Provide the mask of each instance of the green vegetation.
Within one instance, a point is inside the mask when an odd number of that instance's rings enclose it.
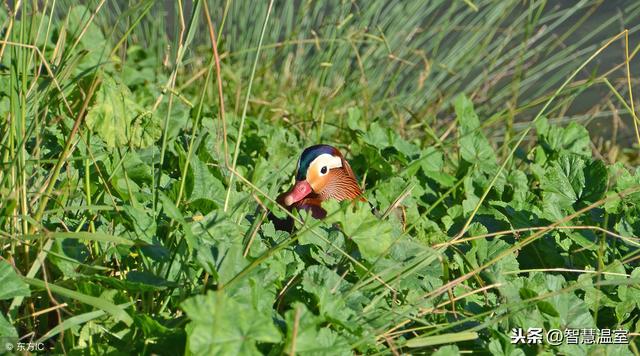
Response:
[[[545,1],[303,1],[127,2],[7,1],[0,8],[0,238],[0,345],[41,341],[51,353],[102,354],[123,350],[145,354],[371,354],[488,351],[496,355],[551,353],[639,354],[635,335],[640,332],[640,184],[638,120],[631,90],[636,82],[640,2],[579,1],[568,8]],[[326,202],[328,217],[320,221],[295,211],[296,233],[276,231],[265,210],[286,215],[273,199],[290,186],[297,159],[304,147],[320,142],[335,145],[345,154],[365,188],[365,196],[385,217],[375,216],[366,204]],[[631,332],[629,345],[511,345],[512,328],[622,328]]]

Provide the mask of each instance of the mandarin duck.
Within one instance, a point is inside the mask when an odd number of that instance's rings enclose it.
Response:
[[[328,145],[320,144],[306,148],[302,153],[298,161],[295,176],[295,184],[290,190],[280,195],[276,201],[291,212],[293,209],[310,211],[314,218],[321,219],[326,216],[326,212],[321,206],[322,201],[333,199],[340,201],[357,199],[361,201],[366,201],[358,184],[355,176],[349,164],[340,152],[334,147]],[[283,220],[270,214],[270,220],[274,222],[276,229],[287,231],[292,231],[294,223],[292,218],[288,216]]]

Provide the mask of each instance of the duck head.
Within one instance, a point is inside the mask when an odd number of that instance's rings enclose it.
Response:
[[[306,148],[302,153],[298,161],[295,177],[296,181],[294,187],[288,192],[284,194],[281,201],[288,207],[299,204],[306,200],[323,201],[328,199],[345,200],[352,200],[360,196],[362,192],[357,183],[356,178],[350,166],[339,151],[332,146],[319,144]]]

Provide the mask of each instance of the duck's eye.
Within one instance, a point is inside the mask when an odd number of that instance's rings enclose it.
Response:
[[[322,175],[327,174],[328,170],[327,166],[323,166],[320,171],[320,172]]]

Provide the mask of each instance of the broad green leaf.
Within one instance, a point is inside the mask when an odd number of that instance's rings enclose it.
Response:
[[[579,155],[583,157],[591,157],[589,133],[584,127],[579,124],[572,122],[565,128],[554,125],[549,125],[548,120],[544,117],[535,122],[540,143],[545,150],[549,152],[558,154],[563,153],[570,153]]]
[[[418,156],[420,153],[420,147],[413,143],[406,140],[395,132],[391,137],[391,146],[393,147],[405,157],[402,158],[409,158],[411,159]]]
[[[142,331],[144,338],[144,342],[148,351],[152,354],[167,354],[176,355],[184,353],[186,342],[186,332],[181,325],[175,325],[172,321],[172,317],[167,318],[159,315],[143,314],[137,314],[134,318],[135,325]]]
[[[583,291],[584,289],[584,297],[583,299],[586,305],[593,311],[602,307],[611,307],[615,308],[616,302],[609,297],[603,290],[602,288],[596,288],[593,283],[593,275],[586,273],[579,276],[577,280]]]
[[[67,42],[70,44],[78,42],[78,49],[84,50],[85,54],[79,63],[75,71],[80,74],[86,71],[96,70],[100,62],[105,60],[108,54],[111,46],[96,23],[92,9],[81,5],[76,5],[69,9],[67,20],[68,28],[66,32],[68,35]],[[101,44],[101,46],[96,46],[96,44]]]
[[[329,221],[340,223],[347,239],[352,239],[358,246],[359,251],[366,260],[372,261],[376,259],[388,250],[395,238],[394,228],[389,220],[380,220],[372,213],[367,205],[362,203],[348,206],[344,209],[334,202],[328,202]],[[332,216],[332,212],[339,208],[336,214]]]
[[[80,266],[86,263],[90,253],[89,249],[85,243],[76,239],[62,239],[55,239],[49,254],[48,259],[59,268],[64,276],[70,278],[76,277],[80,275],[77,271]]]
[[[137,147],[144,147],[148,146],[160,138],[161,132],[159,125],[149,113],[143,113],[143,108],[135,101],[129,89],[109,76],[105,76],[99,88],[94,95],[94,101],[88,112],[85,120],[88,127],[106,142],[108,147],[125,147],[131,144]]]
[[[490,266],[487,270],[491,277],[498,281],[504,282],[513,279],[513,275],[503,274],[506,272],[515,271],[519,269],[519,264],[516,256],[512,254],[507,255],[502,257],[495,263]],[[508,243],[500,239],[493,239],[488,242],[486,249],[487,256],[483,256],[478,253],[478,258],[481,263],[485,263],[492,260],[511,246]]]
[[[324,250],[327,250],[330,246],[328,238],[329,238],[329,232],[327,229],[317,228],[315,229],[304,229],[299,232],[299,236],[298,241],[301,245],[306,245],[310,244],[315,245],[319,247]],[[312,221],[313,217],[309,214],[303,211],[301,213],[305,221]]]
[[[457,119],[460,126],[460,132],[461,136],[473,133],[480,128],[480,122],[478,117],[474,109],[473,102],[463,94],[459,94],[455,99],[454,103],[454,107]]]
[[[347,126],[352,130],[358,132],[366,132],[366,125],[361,122],[362,113],[360,109],[356,107],[351,107],[347,109],[348,116],[347,114]]]
[[[576,201],[579,197],[585,184],[585,180],[583,172],[585,165],[584,161],[576,156],[572,156],[562,155],[558,161],[553,163],[546,178],[549,179],[542,184],[543,189],[559,194],[565,197],[570,204]]]
[[[560,315],[558,312],[550,302],[543,300],[542,301],[538,301],[536,304],[538,308],[541,312],[554,317],[559,317]]]
[[[496,156],[488,140],[482,131],[479,120],[474,111],[473,104],[469,99],[460,94],[456,99],[454,104],[457,118],[460,125],[460,135],[459,140],[460,154],[463,160],[472,164],[477,164],[480,169],[487,172],[491,172],[496,169],[497,161]]]
[[[480,201],[480,198],[475,194],[474,179],[470,176],[465,177],[463,182],[465,193],[466,198],[462,203],[463,212],[465,216],[469,216],[469,215],[475,208]]]
[[[596,326],[595,322],[585,302],[577,297],[573,292],[564,292],[546,299],[555,309],[559,315],[557,327],[564,326],[568,328],[595,328]]]
[[[152,243],[156,233],[157,225],[152,215],[152,212],[141,207],[134,207],[129,205],[125,205],[122,210],[127,214],[128,222],[132,227],[129,231],[133,239],[138,239],[148,243]]]
[[[193,203],[202,200],[214,202],[215,206],[221,206],[224,201],[224,197],[225,189],[222,183],[210,172],[208,167],[202,162],[198,156],[193,155],[190,164],[190,174],[187,178],[188,195],[189,201]],[[208,211],[204,211],[203,213],[208,213]]]
[[[435,356],[456,356],[460,355],[460,353],[459,348],[455,345],[449,345],[441,347],[440,346],[436,352],[431,355]]]
[[[2,287],[0,290],[0,300],[10,299],[17,296],[30,296],[30,291],[29,286],[17,275],[13,268],[8,262],[4,261],[0,261],[0,284]]]
[[[18,334],[14,326],[5,318],[3,314],[0,313],[0,340],[5,341],[10,341],[18,339]],[[4,344],[0,343],[0,347],[4,348]]]
[[[471,133],[467,136],[461,137],[459,141],[461,158],[472,164],[478,164],[479,168],[485,171],[490,171],[495,168],[497,160],[494,152],[487,139],[480,133]]]
[[[194,249],[197,262],[209,273],[213,275],[216,281],[225,283],[242,271],[249,262],[243,255],[245,246],[243,244],[244,233],[249,230],[250,226],[246,220],[239,224],[235,223],[229,216],[223,216],[217,211],[206,216],[202,221],[198,221],[191,224],[191,233],[198,239]]]
[[[596,236],[593,231],[587,230],[583,230],[573,231],[569,230],[567,231],[563,231],[563,235],[567,236],[578,245],[585,249],[592,250],[597,250],[599,247],[597,243],[598,238]]]
[[[621,162],[619,162],[609,167],[610,175],[616,179],[615,188],[615,192],[610,192],[606,194],[608,198],[613,198],[618,193],[631,190],[634,190],[640,187],[640,167],[638,167],[632,175],[624,166]],[[621,199],[612,199],[605,204],[606,211],[612,213],[618,213],[625,208],[626,205],[636,206],[640,205],[640,192],[635,192],[630,194],[629,194]]]
[[[433,147],[429,147],[422,152],[421,156],[418,160],[420,167],[425,175],[445,187],[451,187],[455,182],[455,178],[444,171],[444,156],[442,152]]]
[[[390,212],[390,216],[398,217],[404,215],[405,221],[417,222],[420,218],[420,214],[415,203],[424,193],[422,186],[416,177],[408,177],[404,179],[401,177],[393,177],[385,182],[379,183],[376,188],[375,197],[376,203],[380,210],[385,211],[393,205],[399,197],[403,197],[400,207],[393,208]],[[364,206],[360,209],[366,209]]]
[[[73,39],[79,39],[79,42],[88,46],[94,45],[97,43],[103,43],[105,40],[103,35],[99,28],[94,21],[91,21],[92,13],[91,9],[81,5],[77,5],[72,7],[69,11],[68,17],[69,25],[68,29]]]
[[[489,342],[488,349],[493,356],[526,356],[523,350],[516,348],[517,345],[511,344],[509,339],[506,336],[503,338],[497,335],[496,336],[497,332],[492,335],[491,341]],[[501,343],[501,339],[506,340]],[[504,349],[502,348],[504,343]]]
[[[184,217],[178,208],[172,200],[163,193],[161,191],[159,194],[159,198],[162,204],[163,209],[165,214],[170,218],[174,220],[183,224],[186,224]]]
[[[594,160],[586,166],[584,170],[585,180],[585,185],[580,198],[582,201],[589,202],[595,202],[602,199],[608,187],[608,171],[603,161],[599,160]]]
[[[509,172],[507,176],[507,187],[505,187],[505,193],[503,194],[503,198],[510,203],[509,205],[517,209],[521,209],[528,203],[527,199],[529,192],[529,183],[527,177],[525,173],[519,170],[514,170]]]
[[[573,204],[577,202],[583,191],[585,184],[585,180],[584,173],[585,163],[583,159],[575,155],[563,154],[558,160],[553,162],[546,172],[544,177],[540,183],[540,187],[543,191],[543,202],[546,216],[553,221],[561,219],[564,215],[561,210],[573,211]]]
[[[390,140],[389,133],[376,122],[371,123],[363,136],[364,141],[370,145],[380,150],[390,146],[391,145]]]
[[[534,124],[536,129],[536,132],[539,137],[547,134],[549,130],[550,126],[548,119],[544,116],[542,116],[537,120],[536,120]]]
[[[150,165],[153,161],[154,152],[155,147],[151,147],[140,152],[138,151],[131,151],[124,154],[124,159],[122,163],[123,167],[126,171],[128,178],[132,180],[140,186],[144,184],[151,185],[153,181],[153,171]],[[150,156],[149,152],[151,153],[151,158]]]
[[[315,298],[320,310],[321,315],[331,320],[338,321],[347,325],[347,321],[355,312],[348,308],[345,300],[342,296],[342,292],[348,288],[348,283],[343,280],[333,271],[323,266],[311,266],[305,270],[303,277],[302,284],[304,290],[312,294]]]
[[[322,318],[317,317],[310,312],[304,304],[299,303],[295,303],[292,309],[285,314],[285,318],[287,326],[287,333],[284,351],[293,354],[308,355],[351,355],[352,353],[348,341],[327,326],[321,326],[323,323]]]
[[[188,343],[188,351],[196,355],[232,354],[237,355],[260,355],[255,343],[276,343],[281,341],[281,335],[275,326],[268,310],[257,310],[248,305],[240,304],[222,292],[210,292],[205,295],[199,295],[186,300],[182,305],[183,309],[191,320],[187,327]]]

